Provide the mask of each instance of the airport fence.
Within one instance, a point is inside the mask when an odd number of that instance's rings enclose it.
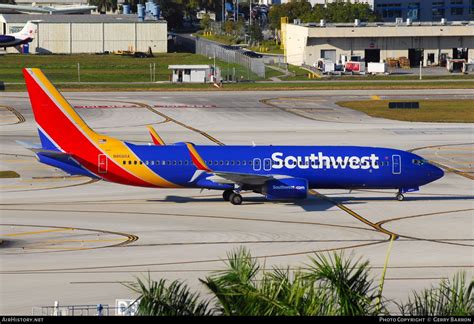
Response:
[[[32,315],[35,316],[132,316],[136,314],[137,304],[130,304],[130,302],[122,305],[111,306],[107,304],[91,305],[66,305],[44,306],[38,306],[32,308]]]
[[[250,72],[252,72],[261,78],[265,78],[265,64],[263,58],[256,58],[250,57],[237,50],[233,49],[226,48],[224,45],[203,39],[203,38],[196,37],[196,54],[204,55],[204,56],[217,58],[228,63],[233,63],[238,64],[246,68],[248,72],[248,79],[250,79]]]

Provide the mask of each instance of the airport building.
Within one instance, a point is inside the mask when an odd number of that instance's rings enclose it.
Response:
[[[382,21],[393,22],[398,18],[407,19],[414,21],[439,21],[444,18],[453,21],[470,20],[474,19],[474,0],[347,0],[348,2],[357,3],[368,3],[377,13]],[[337,1],[335,0],[308,0],[313,6],[316,4],[325,4]],[[288,2],[291,0],[264,0],[267,4],[284,3]]]
[[[317,24],[286,24],[283,30],[287,62],[296,65],[308,65],[313,66],[321,59],[329,60],[335,63],[340,63],[346,57],[350,58],[355,56],[366,62],[386,62],[390,58],[407,57],[411,66],[419,66],[419,62],[423,61],[423,66],[437,65],[448,59],[464,59],[468,61],[474,60],[474,22],[390,23],[361,23],[357,21],[353,24],[327,24],[322,21]]]
[[[167,52],[167,24],[165,20],[147,20],[141,21],[134,15],[38,15],[16,14],[2,14],[0,18],[0,34],[7,34],[19,32],[28,20],[37,20],[38,29],[34,39],[29,45],[28,53],[49,54],[103,53],[124,50],[131,50],[145,52],[151,48],[152,52],[157,53]],[[7,48],[7,52],[18,53],[16,48]]]

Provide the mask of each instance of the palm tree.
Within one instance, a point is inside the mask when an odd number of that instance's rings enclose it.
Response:
[[[407,303],[398,305],[401,315],[418,316],[470,316],[474,315],[474,301],[473,294],[474,282],[472,279],[468,286],[466,279],[466,274],[464,272],[455,274],[451,280],[442,280],[439,286],[423,290],[421,293],[413,292],[413,296],[409,298]]]
[[[92,5],[97,6],[97,10],[101,13],[104,13],[108,11],[113,11],[114,13],[117,9],[117,0],[89,0],[89,4]]]
[[[134,304],[138,303],[137,315],[160,316],[205,316],[214,314],[213,310],[209,308],[209,302],[200,300],[200,294],[190,292],[190,289],[183,283],[176,281],[169,283],[162,279],[157,282],[151,280],[150,274],[145,282],[138,278],[137,283],[129,284],[124,284],[134,292],[139,293],[139,297],[135,300]]]
[[[139,315],[216,315],[239,316],[289,316],[302,315],[307,316],[330,315],[345,316],[388,315],[384,299],[380,295],[383,289],[378,289],[369,275],[370,269],[368,261],[356,260],[341,253],[327,255],[317,254],[306,268],[291,271],[287,268],[274,268],[266,271],[245,247],[228,253],[225,269],[200,280],[211,293],[212,300],[203,300],[198,293],[192,293],[186,284],[178,281],[168,282],[164,280],[152,281],[149,276],[145,282],[139,279],[133,284],[127,286],[140,295],[137,299]],[[473,280],[468,286],[464,274],[458,274],[450,281],[443,280],[439,287],[426,290],[409,299],[407,303],[399,305],[400,313],[404,315],[427,316],[469,316],[474,314],[473,299]]]

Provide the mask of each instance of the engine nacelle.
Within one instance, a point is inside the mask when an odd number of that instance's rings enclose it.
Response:
[[[308,182],[306,179],[298,178],[287,178],[285,179],[281,179],[269,180],[263,185],[262,192],[268,200],[290,200],[303,199],[307,198],[308,186]]]

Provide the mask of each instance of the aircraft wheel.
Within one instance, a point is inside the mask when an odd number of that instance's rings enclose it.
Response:
[[[242,196],[241,195],[236,193],[232,193],[232,195],[230,197],[230,202],[234,205],[241,205],[243,200]]]
[[[225,190],[223,193],[223,199],[226,201],[230,201],[230,197],[234,192],[231,190]]]
[[[403,194],[402,193],[398,193],[396,196],[396,199],[399,201],[403,201],[405,198]]]

